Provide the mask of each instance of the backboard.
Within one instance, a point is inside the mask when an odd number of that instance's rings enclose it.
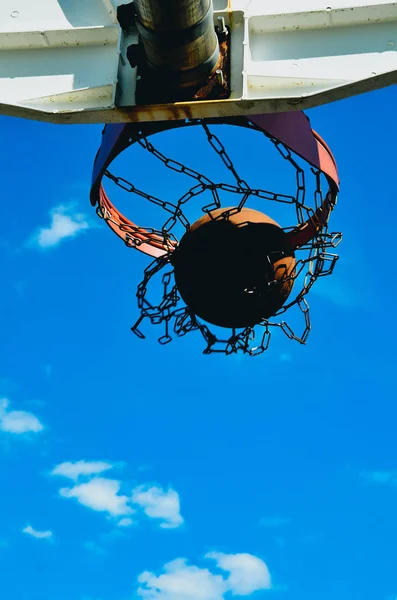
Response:
[[[120,27],[117,17],[118,0],[40,0],[2,0],[0,7],[0,113],[8,115],[58,123],[83,123],[155,121],[205,117],[209,118],[300,110],[397,83],[397,3],[390,0],[335,0],[330,7],[331,0],[277,0],[214,0],[214,20],[223,17],[230,33],[230,95],[227,99],[205,100],[136,106],[137,69],[132,67],[126,56],[127,48],[138,41],[138,32],[133,27],[125,31]]]

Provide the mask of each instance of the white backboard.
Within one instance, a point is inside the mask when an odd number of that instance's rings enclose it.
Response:
[[[123,122],[224,116],[288,111],[307,108],[392,84],[397,82],[397,2],[374,0],[337,0],[228,0],[214,0],[215,18],[222,15],[230,29],[231,67],[231,94],[228,100],[201,101],[139,107],[135,105],[136,72],[126,58],[126,48],[139,40],[135,30],[126,35],[117,22],[117,6],[128,1],[105,0],[0,0],[0,114],[61,123]]]

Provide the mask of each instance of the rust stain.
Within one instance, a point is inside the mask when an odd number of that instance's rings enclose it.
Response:
[[[230,68],[229,45],[228,46],[229,37],[227,36],[224,40],[219,43],[220,52],[218,61],[212,74],[205,85],[198,90],[193,97],[194,100],[227,99],[230,95],[230,88],[229,84],[230,78]],[[223,81],[219,83],[219,71],[221,71],[223,76]]]
[[[150,115],[156,110],[156,105],[167,106],[195,101],[210,100],[220,100],[230,98],[230,84],[229,32],[227,28],[222,31],[220,27],[215,27],[219,45],[219,53],[217,62],[209,77],[189,86],[175,82],[169,75],[167,71],[153,71],[147,66],[143,48],[140,44],[130,46],[126,55],[132,67],[137,65],[140,76],[137,80],[136,89],[136,105],[142,113],[146,113],[148,108]],[[182,118],[179,115],[173,118]]]

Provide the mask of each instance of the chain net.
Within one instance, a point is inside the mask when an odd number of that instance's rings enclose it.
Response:
[[[296,173],[296,191],[294,195],[286,195],[251,187],[239,174],[225,147],[203,119],[197,119],[195,123],[201,127],[209,144],[230,174],[234,183],[218,183],[199,172],[165,155],[157,149],[149,139],[143,135],[130,140],[130,144],[137,143],[167,168],[193,180],[193,185],[174,204],[145,192],[124,178],[115,175],[108,169],[103,175],[127,192],[141,197],[164,210],[167,216],[161,229],[145,228],[145,232],[151,234],[152,244],[167,250],[164,254],[154,260],[144,271],[144,277],[137,289],[137,297],[140,316],[130,330],[141,339],[146,338],[143,332],[144,322],[163,327],[158,342],[163,345],[172,341],[173,336],[182,337],[191,332],[199,332],[205,343],[204,354],[217,353],[231,354],[244,353],[254,356],[267,351],[273,330],[279,329],[290,339],[305,344],[311,329],[309,307],[306,297],[316,280],[332,273],[338,258],[334,251],[341,240],[341,234],[329,232],[327,223],[316,229],[313,239],[299,248],[295,268],[290,277],[295,281],[299,278],[302,283],[299,292],[278,311],[271,320],[263,319],[259,324],[239,329],[224,330],[229,335],[219,337],[219,332],[211,330],[208,324],[196,316],[188,306],[184,305],[174,280],[174,274],[170,259],[178,241],[173,232],[177,223],[189,232],[191,224],[184,211],[187,203],[209,190],[212,201],[201,207],[203,214],[221,208],[220,192],[234,194],[236,210],[241,210],[251,198],[293,205],[295,209],[298,225],[303,225],[310,218],[315,219],[316,210],[320,209],[324,200],[321,184],[321,172],[311,166],[310,170],[315,182],[314,198],[307,204],[306,174],[294,154],[283,144],[252,124],[248,127],[261,132]],[[139,247],[144,241],[140,228],[128,222],[122,223],[112,223],[124,231],[126,244],[130,247]],[[293,306],[299,310],[303,323],[298,333],[284,320],[284,313]],[[149,285],[155,276],[160,277],[161,285],[161,300],[153,303],[149,297]],[[111,216],[103,205],[98,205],[97,212],[100,217],[109,221]],[[295,230],[296,226],[284,228],[284,232]]]

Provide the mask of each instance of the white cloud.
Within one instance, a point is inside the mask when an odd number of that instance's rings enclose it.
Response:
[[[138,578],[138,582],[144,586],[138,588],[138,595],[148,600],[223,600],[226,589],[224,579],[219,575],[214,575],[207,569],[200,568],[196,566],[188,566],[186,559],[177,559],[164,565],[164,573],[158,576],[150,572],[144,572]]]
[[[117,527],[124,528],[132,526],[136,519],[130,516],[138,514],[138,506],[149,518],[159,520],[160,527],[169,529],[179,527],[184,521],[180,513],[180,502],[178,493],[171,488],[166,490],[157,485],[140,485],[134,488],[130,496],[120,494],[121,487],[127,487],[124,482],[101,475],[102,473],[122,464],[105,461],[93,461],[82,460],[63,462],[55,466],[50,474],[54,476],[60,476],[72,480],[74,484],[60,489],[59,494],[63,497],[77,500],[80,504],[97,511],[107,513],[107,517],[115,518]]]
[[[161,487],[141,485],[134,489],[132,493],[132,502],[140,506],[148,517],[162,520],[160,527],[165,528],[176,528],[183,524],[184,520],[180,513],[180,506],[179,495],[175,490],[171,489],[164,491]]]
[[[51,473],[53,475],[58,475],[77,481],[82,476],[88,477],[93,475],[97,475],[107,470],[111,469],[114,465],[108,462],[102,461],[89,461],[81,460],[75,462],[69,461],[58,464]]]
[[[32,413],[24,411],[15,411],[9,410],[9,401],[3,398],[0,402],[0,431],[14,434],[33,433],[37,433],[43,430],[44,427],[37,417]]]
[[[31,243],[42,248],[49,248],[58,245],[62,240],[76,236],[90,227],[84,214],[75,211],[73,206],[58,205],[50,213],[50,225],[39,229],[32,238]]]
[[[217,568],[230,574],[226,577],[212,572],[208,569],[186,564],[187,560],[182,557],[164,565],[163,572],[159,576],[147,571],[138,576],[138,581],[141,585],[138,589],[138,595],[147,600],[225,600],[225,595],[229,592],[234,595],[240,595],[247,596],[257,591],[271,588],[270,574],[266,565],[261,559],[249,554],[226,554],[213,552],[208,554],[207,558],[215,560]]]
[[[266,590],[271,588],[271,580],[269,571],[267,566],[260,558],[246,553],[240,554],[228,554],[213,552],[207,554],[206,557],[215,560],[219,568],[229,573],[226,583],[230,591],[235,595],[248,595],[259,590]]]
[[[110,516],[114,517],[131,514],[135,511],[128,505],[129,498],[124,495],[119,495],[121,485],[120,481],[100,477],[96,477],[85,483],[77,484],[71,488],[63,488],[59,490],[60,495],[66,498],[74,498],[81,504],[96,511],[106,512]]]
[[[49,530],[45,531],[39,531],[28,525],[22,531],[22,532],[27,534],[38,539],[44,539],[51,540],[53,536],[53,532]]]

